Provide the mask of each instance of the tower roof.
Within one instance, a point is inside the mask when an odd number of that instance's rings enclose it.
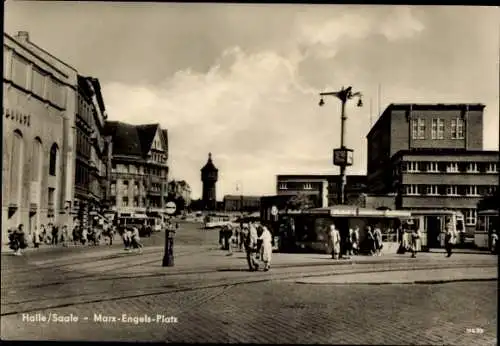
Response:
[[[218,170],[215,166],[212,161],[212,155],[210,152],[208,155],[208,159],[206,164],[205,165],[201,170],[202,172],[211,171],[217,172]]]

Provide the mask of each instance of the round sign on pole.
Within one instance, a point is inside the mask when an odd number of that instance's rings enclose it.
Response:
[[[274,216],[278,215],[278,210],[276,206],[272,206],[271,210],[271,214]]]
[[[166,213],[170,215],[174,214],[176,210],[176,205],[175,203],[171,201],[166,204]]]

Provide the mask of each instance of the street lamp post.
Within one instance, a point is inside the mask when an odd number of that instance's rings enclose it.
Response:
[[[324,96],[334,96],[341,100],[341,121],[340,148],[333,150],[333,164],[340,167],[340,176],[338,200],[338,204],[345,204],[346,171],[346,167],[353,165],[353,150],[346,148],[344,141],[345,141],[345,122],[347,118],[345,110],[345,106],[348,100],[355,98],[358,99],[357,107],[362,107],[362,94],[359,92],[352,92],[352,87],[350,86],[344,89],[344,86],[340,91],[330,92],[326,92],[320,93],[321,98],[318,106],[322,106],[326,103],[324,101]]]

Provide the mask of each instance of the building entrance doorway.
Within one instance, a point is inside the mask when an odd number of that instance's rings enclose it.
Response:
[[[441,246],[440,237],[441,239],[441,231],[442,233],[441,226],[440,217],[436,216],[427,216],[426,218],[426,222],[427,238],[428,248],[440,248]]]

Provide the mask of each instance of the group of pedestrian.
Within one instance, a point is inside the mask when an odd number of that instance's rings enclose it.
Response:
[[[348,232],[345,237],[342,237],[340,231],[333,222],[328,232],[328,245],[331,252],[332,259],[349,258],[349,256],[357,255],[361,254],[360,229],[358,225],[353,228],[349,228]],[[368,225],[365,230],[365,239],[364,246],[370,255],[376,255],[380,256],[383,248],[382,233],[379,227],[372,228],[372,226]]]
[[[420,251],[420,245],[419,241],[421,238],[421,233],[419,229],[415,227],[412,228],[408,223],[404,222],[398,229],[399,243],[399,247],[397,251],[398,254],[405,254],[406,252],[410,252],[412,258],[415,258],[418,251]]]
[[[248,229],[242,233],[243,235],[244,245],[246,253],[247,263],[250,271],[258,271],[260,266],[259,262],[263,263],[263,271],[270,271],[273,248],[273,236],[267,226],[255,222],[251,222],[247,225],[242,226]]]
[[[132,250],[136,250],[140,253],[142,253],[143,245],[140,240],[139,229],[135,226],[131,225],[129,226],[125,226],[120,229],[120,233],[124,244],[124,250],[127,251]]]

